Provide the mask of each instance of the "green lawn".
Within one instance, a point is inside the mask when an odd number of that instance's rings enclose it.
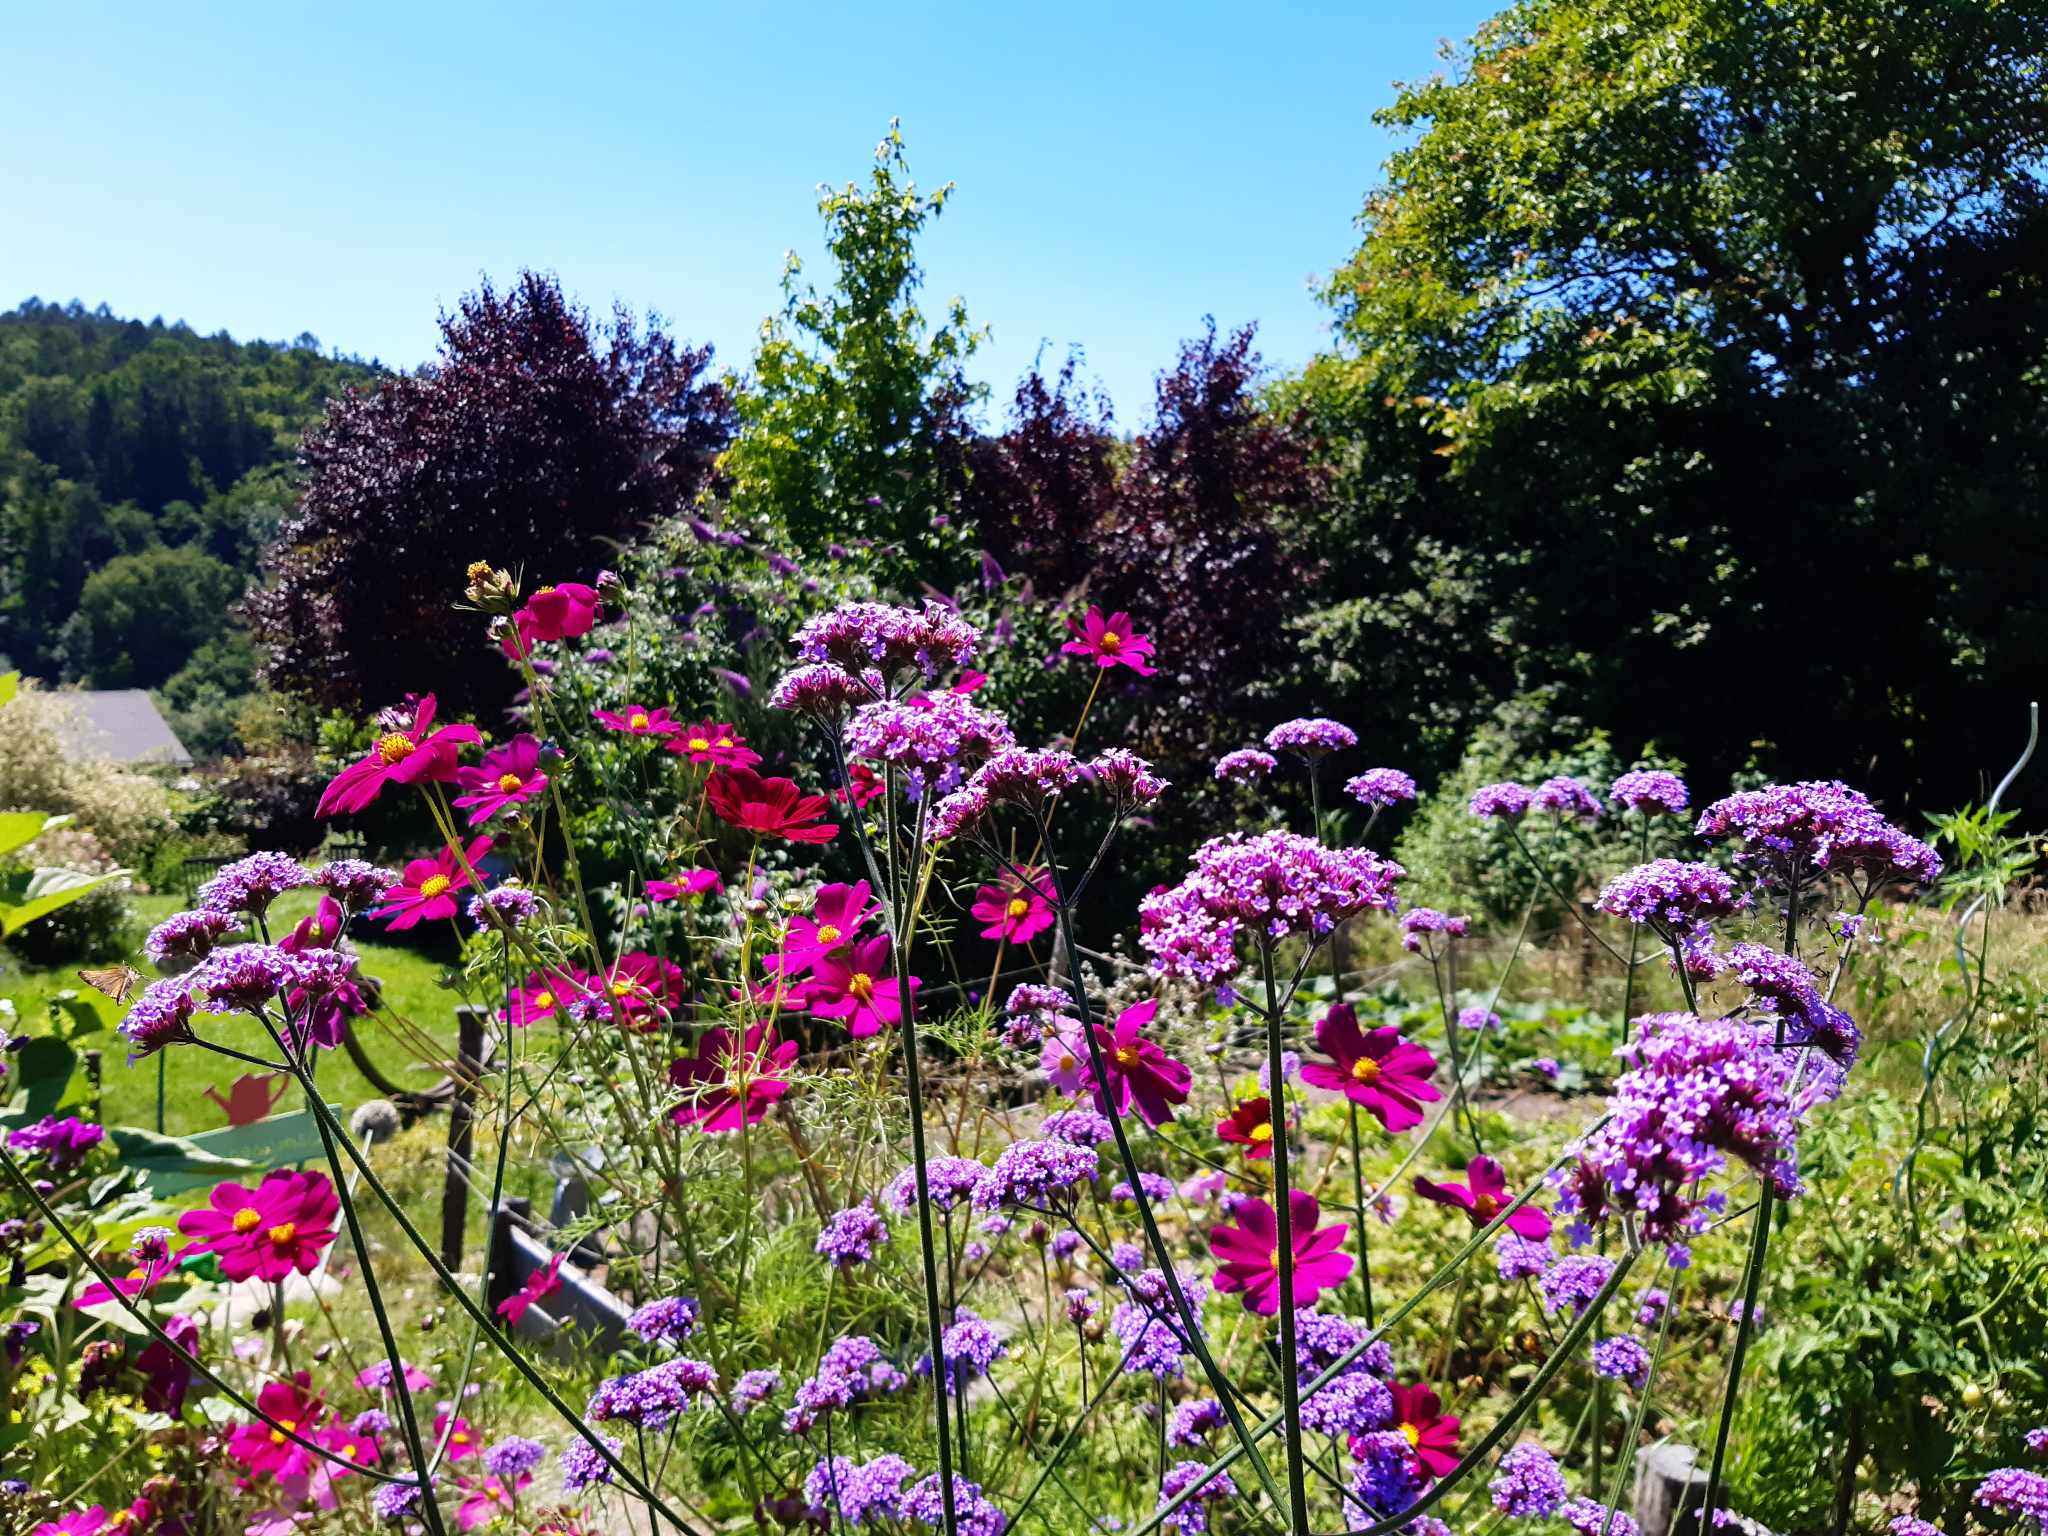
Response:
[[[226,1114],[206,1093],[212,1087],[224,1097],[236,1075],[257,1070],[215,1053],[192,1047],[178,1047],[130,1066],[125,1041],[112,1030],[121,1010],[101,999],[105,1030],[76,1040],[79,1050],[101,1051],[103,1114],[106,1123],[154,1128],[161,1080],[165,1130],[182,1135],[225,1125]],[[364,942],[359,946],[362,972],[381,980],[385,1007],[396,1019],[417,1027],[442,1054],[452,1053],[455,1030],[453,1009],[460,995],[442,985],[445,967],[413,951]],[[49,1029],[48,1000],[66,989],[91,996],[72,968],[35,969],[0,956],[0,996],[13,1001],[22,1031],[36,1035]],[[421,1064],[426,1051],[407,1039],[401,1028],[377,1016],[357,1023],[369,1055],[385,1074],[404,1087],[426,1087],[439,1078],[440,1068]],[[349,1108],[375,1093],[343,1051],[323,1056],[319,1073],[331,1099]],[[203,1032],[235,1048],[266,1056],[275,1054],[261,1027],[253,1020],[207,1021]],[[281,897],[272,913],[273,932],[281,932],[314,909],[315,896],[301,890]],[[134,898],[140,922],[150,926],[185,905],[177,895],[153,894]],[[148,975],[149,965],[138,953],[132,962]],[[296,1107],[296,1096],[287,1095],[279,1110]]]

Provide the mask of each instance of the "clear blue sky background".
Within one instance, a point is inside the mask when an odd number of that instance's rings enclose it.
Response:
[[[1208,312],[1226,326],[1257,320],[1268,366],[1298,366],[1327,334],[1310,286],[1353,246],[1352,221],[1390,143],[1369,116],[1496,7],[1473,3],[892,5],[735,3],[727,6],[454,4],[33,6],[0,0],[8,64],[0,94],[0,308],[33,294],[272,339],[312,331],[328,346],[410,368],[432,356],[436,314],[480,278],[548,268],[586,304],[660,310],[683,336],[716,344],[721,363],[744,367],[760,319],[775,307],[782,252],[818,250],[815,185],[861,176],[890,115],[901,116],[919,183],[957,182],[958,195],[927,244],[927,312],[956,292],[995,339],[978,363],[1000,406],[1038,349],[1079,346],[1128,427],[1143,420],[1154,376]]]

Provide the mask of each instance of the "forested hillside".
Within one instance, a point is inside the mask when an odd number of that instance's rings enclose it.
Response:
[[[185,325],[117,318],[107,310],[29,301],[0,316],[0,656],[28,673],[95,686],[159,688],[185,728],[203,737],[219,733],[223,704],[250,686],[254,656],[238,625],[223,628],[222,614],[242,593],[269,536],[290,507],[297,440],[328,397],[375,376],[374,366],[324,355],[310,334],[283,344],[200,335]]]

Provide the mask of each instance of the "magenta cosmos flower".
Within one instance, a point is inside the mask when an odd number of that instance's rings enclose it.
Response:
[[[672,1015],[682,1004],[686,990],[681,970],[675,963],[641,950],[622,955],[602,985],[602,994],[609,998],[615,1019],[627,1027],[654,1029],[660,1017]]]
[[[732,725],[705,721],[683,727],[663,743],[664,749],[693,762],[707,762],[720,767],[753,767],[761,761],[760,755],[745,745],[744,739]]]
[[[1039,872],[1031,871],[1029,884],[1012,875],[999,884],[981,886],[969,910],[972,917],[988,925],[980,933],[984,939],[1023,944],[1053,924],[1053,909],[1036,888],[1040,877]]]
[[[247,1468],[253,1478],[269,1474],[283,1479],[311,1470],[315,1455],[261,1420],[237,1424],[227,1437],[227,1455]],[[269,1419],[310,1440],[327,1407],[310,1389],[310,1375],[300,1371],[289,1381],[273,1381],[265,1384],[257,1395],[257,1406]]]
[[[723,882],[716,870],[707,868],[693,868],[678,873],[675,879],[648,879],[645,889],[646,899],[652,903],[663,903],[723,890]]]
[[[506,808],[522,805],[538,796],[548,786],[548,777],[540,771],[540,744],[532,734],[522,734],[484,755],[476,767],[458,769],[457,780],[467,792],[453,801],[454,805],[470,810],[471,825],[479,825]]]
[[[1459,1463],[1458,1442],[1460,1418],[1442,1414],[1440,1398],[1427,1383],[1417,1382],[1409,1385],[1393,1385],[1391,1391],[1395,1427],[1407,1439],[1416,1459],[1432,1478],[1440,1478],[1454,1470]]]
[[[1151,664],[1154,648],[1150,638],[1136,633],[1129,613],[1117,612],[1106,617],[1092,605],[1080,622],[1069,617],[1067,625],[1073,638],[1061,646],[1062,653],[1094,657],[1096,666],[1105,669],[1119,665],[1127,666],[1142,676],[1154,675],[1156,668]]]
[[[1429,1079],[1437,1061],[1428,1049],[1404,1039],[1392,1025],[1362,1032],[1350,1005],[1334,1005],[1316,1027],[1316,1045],[1332,1062],[1309,1061],[1301,1069],[1304,1082],[1342,1094],[1374,1115],[1389,1133],[1404,1131],[1422,1123],[1422,1103],[1438,1101],[1442,1095]]]
[[[333,1238],[340,1204],[325,1173],[275,1170],[253,1189],[232,1182],[215,1186],[209,1197],[210,1207],[183,1213],[178,1220],[178,1231],[195,1240],[186,1251],[215,1253],[227,1278],[236,1281],[251,1278],[278,1282],[293,1273],[310,1274]]]
[[[618,711],[592,709],[592,717],[610,730],[632,735],[665,738],[673,736],[682,730],[682,725],[672,719],[670,709],[628,704]]]
[[[537,589],[513,615],[513,632],[505,637],[502,648],[508,656],[528,655],[534,642],[576,638],[588,633],[595,623],[600,609],[598,594],[593,587],[585,584],[566,582]]]
[[[783,1076],[800,1051],[796,1041],[779,1041],[772,1026],[757,1023],[737,1044],[731,1031],[721,1027],[705,1032],[694,1055],[672,1062],[669,1080],[684,1093],[684,1100],[671,1113],[675,1123],[714,1134],[758,1123],[791,1086]]]
[[[763,968],[771,973],[793,978],[810,970],[824,957],[855,942],[861,928],[877,908],[870,904],[871,886],[864,880],[849,884],[832,883],[820,886],[814,896],[811,915],[792,917],[778,953],[764,957]]]
[[[1218,1226],[1210,1232],[1211,1249],[1221,1262],[1213,1284],[1218,1292],[1241,1292],[1246,1309],[1267,1317],[1277,1313],[1281,1303],[1277,1216],[1272,1206],[1262,1199],[1249,1198],[1239,1201],[1233,1210],[1238,1226]],[[1294,1262],[1292,1307],[1312,1307],[1321,1293],[1342,1284],[1355,1267],[1353,1257],[1340,1251],[1347,1230],[1341,1222],[1319,1229],[1320,1206],[1314,1197],[1298,1189],[1289,1193],[1290,1236]]]
[[[1093,1085],[1097,1107],[1107,1112],[1113,1099],[1116,1112],[1128,1114],[1134,1106],[1141,1119],[1153,1127],[1165,1124],[1174,1118],[1174,1107],[1185,1102],[1192,1084],[1192,1071],[1139,1033],[1155,1016],[1159,1004],[1155,998],[1122,1010],[1111,1029],[1091,1024],[1107,1082]]]
[[[382,904],[367,915],[384,920],[391,931],[403,931],[425,921],[456,917],[458,906],[455,894],[471,884],[471,873],[494,844],[490,837],[474,839],[460,859],[453,848],[444,847],[435,857],[414,859],[406,864],[401,883],[383,892]]]
[[[519,1291],[498,1304],[497,1314],[511,1324],[517,1324],[529,1308],[561,1290],[560,1270],[565,1257],[563,1253],[551,1253],[548,1262],[529,1276]]]
[[[888,935],[881,935],[816,958],[807,995],[809,1011],[820,1017],[843,1019],[852,1037],[869,1037],[902,1021],[902,999],[898,981],[891,974],[891,947]],[[907,984],[913,993],[922,983],[917,977],[910,977]]]
[[[588,977],[581,973],[531,973],[523,984],[510,991],[505,1019],[513,1028],[525,1028],[541,1019],[561,1015],[569,1003],[590,995],[592,990]]]
[[[1476,1228],[1490,1224],[1511,1201],[1503,1169],[1495,1159],[1483,1155],[1472,1158],[1466,1168],[1468,1183],[1436,1182],[1417,1175],[1413,1183],[1417,1193],[1430,1201],[1463,1209]],[[1508,1229],[1527,1239],[1538,1242],[1549,1237],[1553,1226],[1549,1214],[1530,1203],[1518,1208],[1507,1220]]]
[[[401,712],[387,712],[379,721],[384,728],[366,757],[345,769],[328,784],[317,803],[316,816],[325,818],[359,812],[375,801],[387,783],[411,784],[455,781],[460,746],[481,742],[476,727],[460,723],[432,730],[436,709],[435,695],[427,694],[412,703],[409,723]]]

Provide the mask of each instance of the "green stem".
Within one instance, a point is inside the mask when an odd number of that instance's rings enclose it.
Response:
[[[1281,1389],[1290,1527],[1295,1536],[1308,1536],[1306,1491],[1300,1428],[1295,1312],[1295,1260],[1292,1225],[1290,1163],[1284,1105],[1283,1041],[1271,941],[1262,936],[1259,947],[1266,1002],[1267,1055],[1274,1124],[1273,1150],[1278,1277],[1280,1294],[1278,1311]]]

